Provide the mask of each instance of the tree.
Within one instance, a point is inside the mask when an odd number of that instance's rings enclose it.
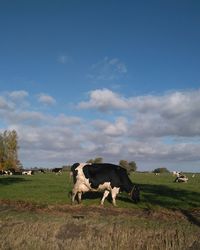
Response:
[[[130,161],[132,162],[129,162],[130,171],[136,172],[135,171],[137,170],[137,166],[135,161]]]
[[[133,161],[129,162],[126,160],[120,160],[119,163],[119,165],[127,170],[128,174],[132,173],[130,172],[135,172],[137,170],[137,166],[135,162]]]
[[[2,133],[0,133],[0,168],[3,169],[10,169],[8,168],[18,169],[19,162],[18,157],[18,148],[19,150],[18,143],[18,138],[17,133],[15,130],[11,131],[7,131],[7,130]]]
[[[90,159],[85,162],[87,163],[94,163],[94,160],[92,159]]]
[[[129,165],[128,161],[124,160],[120,160],[119,163],[119,165],[127,170],[129,169]]]
[[[98,157],[94,159],[90,159],[85,163],[103,163],[103,158],[102,157]]]
[[[0,170],[3,169],[4,155],[4,147],[3,136],[4,135],[0,134]]]
[[[163,167],[159,168],[157,168],[153,170],[153,173],[169,173],[170,172],[167,168]]]
[[[94,163],[103,163],[103,158],[102,157],[98,157],[94,159]]]

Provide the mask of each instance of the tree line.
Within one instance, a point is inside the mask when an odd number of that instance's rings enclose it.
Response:
[[[13,169],[18,170],[20,166],[20,162],[18,159],[18,148],[19,150],[18,142],[18,138],[17,133],[15,130],[9,131],[7,130],[1,133],[0,131],[0,170],[2,170]]]

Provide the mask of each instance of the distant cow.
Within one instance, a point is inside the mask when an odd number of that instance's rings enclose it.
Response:
[[[22,171],[22,175],[33,175],[34,173],[34,171],[33,170],[29,170],[27,171]]]
[[[113,206],[116,206],[116,197],[119,192],[123,191],[127,192],[132,200],[136,202],[140,200],[139,194],[139,190],[138,186],[134,185],[129,178],[126,170],[119,166],[111,164],[102,163],[98,164],[82,163],[76,163],[71,167],[71,171],[73,178],[74,182],[74,186],[72,190],[72,204],[74,203],[76,195],[78,195],[78,201],[80,204],[82,193],[90,191],[98,192],[99,191],[104,191],[103,197],[101,200],[101,205],[103,205],[106,197],[111,193]]]
[[[44,173],[42,174],[46,173],[44,169],[39,169],[38,172],[40,173]]]
[[[179,176],[178,175],[174,181],[175,182],[183,182],[187,183],[188,179],[185,175],[181,174]]]
[[[51,170],[53,171],[51,172],[53,172],[57,175],[62,173],[62,168],[55,168]]]
[[[179,177],[181,173],[182,172],[174,171],[172,172],[173,176]]]
[[[1,170],[0,173],[0,175],[13,175],[13,172],[9,170]]]

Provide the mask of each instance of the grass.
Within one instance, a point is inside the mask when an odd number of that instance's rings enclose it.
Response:
[[[57,250],[62,249],[75,249],[79,250],[92,249],[132,249],[136,250],[143,249],[168,249],[172,250],[187,249],[200,249],[200,174],[193,178],[188,173],[189,183],[173,183],[174,177],[169,174],[163,174],[158,176],[148,173],[135,173],[131,175],[132,181],[140,186],[141,190],[141,202],[137,204],[132,203],[124,192],[117,199],[118,208],[113,208],[110,202],[106,200],[104,209],[98,206],[101,195],[95,193],[84,196],[83,205],[71,206],[68,194],[72,187],[72,182],[67,172],[66,172],[59,176],[52,173],[40,174],[36,174],[32,176],[0,176],[0,229],[1,233],[0,242],[0,249],[30,250],[41,249]]]
[[[131,175],[132,181],[140,186],[141,190],[141,202],[137,204],[132,203],[129,199],[126,193],[120,194],[117,199],[117,203],[119,207],[126,208],[158,209],[160,208],[175,209],[186,209],[184,210],[199,208],[200,206],[200,174],[193,178],[188,174],[189,179],[188,183],[173,183],[174,177],[170,174],[163,174],[156,176],[150,173],[135,173]],[[72,181],[69,176],[70,173],[66,172],[61,175],[56,175],[52,173],[40,174],[36,174],[32,176],[0,176],[0,200],[18,200],[37,203],[47,205],[70,204],[70,198],[67,196],[72,187]],[[89,194],[88,193],[83,196],[83,204],[86,206],[93,204],[98,205],[102,194],[95,193]],[[106,201],[104,206],[112,206],[110,201]]]
[[[0,210],[0,226],[1,230],[0,245],[0,249],[30,250],[43,249],[55,250],[64,249],[75,249],[79,250],[92,249],[132,249],[136,250],[143,249],[170,249],[174,250],[195,249],[199,249],[200,243],[199,237],[200,231],[199,227],[190,223],[181,217],[176,219],[168,217],[156,218],[152,215],[148,216],[128,215],[118,213],[118,215],[109,215],[100,214],[93,210],[84,214],[83,218],[79,219],[69,213],[56,214],[55,211],[38,213],[34,211],[19,211],[3,206]]]

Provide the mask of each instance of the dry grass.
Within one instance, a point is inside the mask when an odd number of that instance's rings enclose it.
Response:
[[[28,209],[28,206],[22,206],[18,207],[5,204],[0,204],[0,230],[1,234],[0,241],[0,249],[31,250],[46,249],[50,250],[71,249],[81,250],[90,249],[146,249],[172,249],[176,250],[181,249],[200,249],[200,227],[189,222],[187,217],[179,211],[172,211],[167,210],[159,211],[149,211],[133,210],[127,213],[127,210],[119,209],[102,208],[94,207],[87,208],[83,206],[79,206],[72,208],[67,206],[61,207],[35,208]]]

